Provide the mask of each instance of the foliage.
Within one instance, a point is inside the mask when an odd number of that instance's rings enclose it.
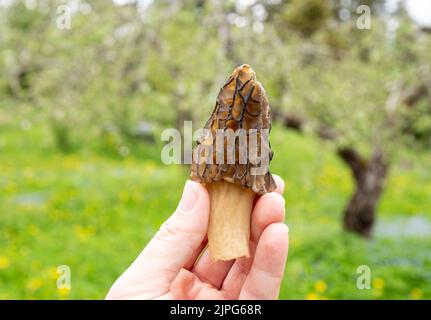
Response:
[[[137,255],[161,224],[175,208],[181,195],[181,189],[188,173],[181,166],[165,167],[159,160],[159,146],[148,145],[124,158],[94,152],[94,147],[72,154],[59,153],[52,142],[40,148],[39,141],[45,141],[49,131],[46,127],[34,127],[22,132],[16,124],[2,130],[2,172],[0,186],[3,191],[1,201],[0,234],[0,298],[74,299],[103,298],[112,283]],[[286,180],[285,196],[287,204],[286,222],[290,230],[290,254],[280,298],[287,299],[362,299],[387,298],[404,299],[431,298],[431,257],[428,253],[431,242],[430,233],[403,234],[378,232],[373,242],[365,242],[359,238],[342,232],[339,225],[339,212],[352,188],[346,168],[332,154],[330,146],[320,146],[313,138],[284,133],[282,127],[273,128],[275,156],[272,166],[274,171]],[[430,228],[431,223],[430,208],[431,175],[425,168],[430,166],[429,158],[421,157],[420,163],[409,170],[399,166],[392,176],[380,207],[382,228],[399,217],[405,223],[413,217],[421,216]],[[366,264],[372,271],[372,290],[356,290],[357,266]],[[56,289],[57,266],[64,264],[71,267],[72,287],[70,291]]]
[[[393,147],[403,133],[399,125],[411,127],[429,143],[429,107],[414,108],[415,116],[404,118],[405,108],[400,107],[391,115],[392,123],[388,126],[386,102],[394,82],[403,80],[407,86],[424,81],[429,65],[430,36],[416,33],[410,20],[401,13],[393,14],[399,25],[395,32],[388,29],[384,15],[374,15],[372,30],[358,30],[356,26],[357,15],[353,11],[350,21],[341,21],[336,14],[341,7],[338,2],[298,1],[240,7],[231,4],[208,1],[203,4],[198,1],[159,1],[142,9],[138,4],[118,5],[105,1],[79,2],[71,16],[71,29],[61,29],[57,25],[60,13],[56,10],[62,1],[35,1],[33,6],[17,0],[9,7],[0,7],[1,13],[5,18],[0,49],[5,72],[0,75],[0,96],[25,102],[49,122],[59,147],[64,150],[114,134],[121,140],[128,139],[143,119],[156,125],[181,127],[184,120],[204,121],[213,106],[215,94],[229,71],[238,63],[248,63],[252,65],[265,85],[276,111],[287,110],[307,117],[314,126],[330,125],[342,138],[340,144],[372,146],[376,135],[382,136],[381,145]],[[375,13],[380,2],[374,1]]]

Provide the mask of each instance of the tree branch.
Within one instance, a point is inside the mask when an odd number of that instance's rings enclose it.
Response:
[[[363,176],[363,172],[366,168],[367,164],[367,161],[359,155],[359,153],[354,149],[350,147],[342,147],[337,150],[337,153],[346,164],[350,167],[352,171],[356,181],[360,181],[361,180]]]

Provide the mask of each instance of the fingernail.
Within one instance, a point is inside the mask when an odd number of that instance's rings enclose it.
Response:
[[[284,198],[284,197],[279,194],[275,192],[272,192],[269,194],[273,201],[279,202],[284,208],[286,203],[286,202]]]
[[[184,211],[190,211],[194,206],[197,200],[199,191],[198,191],[196,187],[196,183],[189,180],[188,180],[185,185],[181,200],[179,204],[178,209]]]

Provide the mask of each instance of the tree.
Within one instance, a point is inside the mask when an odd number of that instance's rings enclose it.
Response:
[[[328,40],[331,29],[324,28],[306,33],[308,40],[304,42],[303,37],[296,37],[291,35],[285,47],[286,57],[290,62],[285,70],[289,90],[287,102],[283,111],[278,110],[284,124],[297,130],[314,132],[320,137],[331,142],[341,160],[350,168],[355,184],[355,190],[344,211],[343,223],[346,230],[354,232],[369,238],[375,219],[377,203],[383,191],[390,165],[396,161],[398,149],[403,146],[411,148],[430,146],[431,95],[429,74],[430,58],[429,48],[431,44],[430,37],[422,33],[415,32],[413,24],[402,12],[397,14],[400,25],[395,33],[390,34],[382,17],[374,17],[372,31],[358,31],[352,22],[340,26],[338,38],[346,42],[334,51],[333,42]]]

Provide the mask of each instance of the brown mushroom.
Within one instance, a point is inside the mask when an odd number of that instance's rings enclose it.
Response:
[[[249,255],[250,220],[254,199],[257,194],[261,195],[274,190],[276,186],[272,176],[268,170],[269,163],[272,158],[268,135],[271,125],[269,115],[270,109],[266,95],[262,86],[256,79],[256,74],[249,65],[242,65],[234,70],[232,74],[219,92],[214,111],[204,127],[206,130],[198,140],[193,152],[193,161],[191,167],[191,179],[205,185],[210,195],[210,214],[208,232],[208,239],[210,254],[213,261],[233,259]]]

